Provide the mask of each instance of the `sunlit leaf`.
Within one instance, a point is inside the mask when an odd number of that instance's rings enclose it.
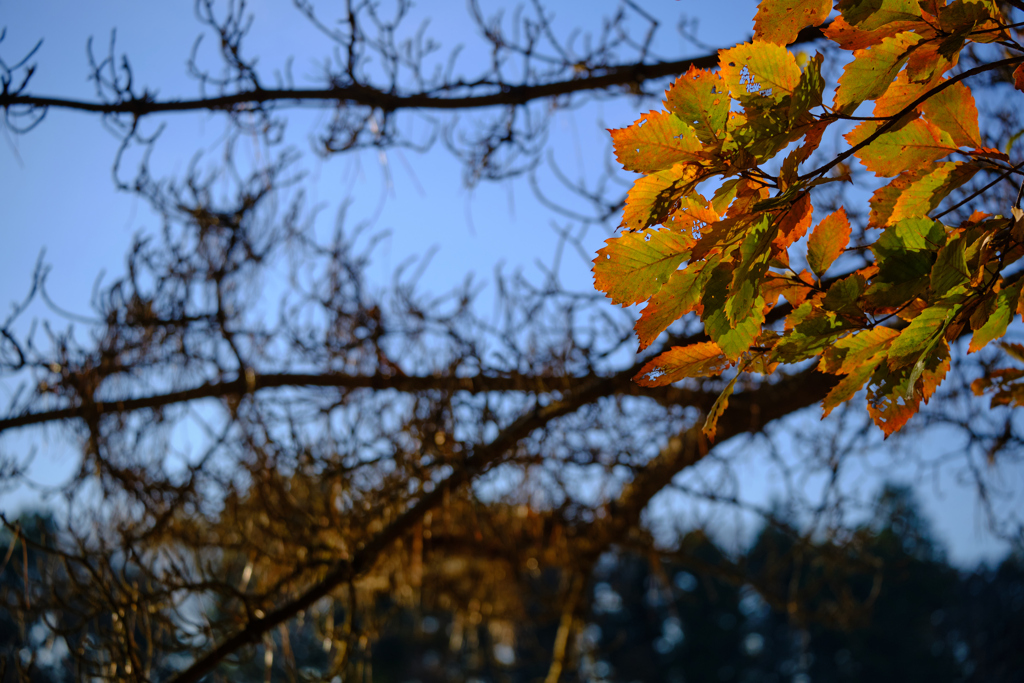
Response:
[[[665,104],[667,109],[694,129],[698,138],[706,144],[721,139],[724,134],[730,106],[731,98],[724,82],[718,73],[691,67],[687,72],[678,78],[666,92]]]
[[[882,326],[877,327],[844,337],[833,344],[822,356],[818,367],[823,371],[835,374],[849,374],[855,372],[859,367],[887,349],[891,343],[900,333],[893,329]]]
[[[853,60],[847,64],[841,77],[834,101],[834,107],[844,113],[852,113],[861,102],[879,97],[884,94],[908,59],[913,48],[922,39],[917,33],[904,32],[895,36],[886,38],[879,44],[869,48],[855,51]]]
[[[925,117],[939,128],[949,134],[954,143],[958,146],[973,148],[983,147],[978,121],[978,112],[973,95],[963,82],[957,82],[932,96],[921,105]]]
[[[631,230],[639,230],[663,222],[674,208],[677,200],[691,192],[699,180],[697,166],[679,163],[667,170],[656,172],[637,179],[627,195],[626,204],[623,214],[622,226]]]
[[[750,101],[756,98],[764,98],[779,102],[785,97],[793,94],[800,81],[802,73],[794,55],[783,46],[761,41],[745,43],[719,53],[722,77],[732,94],[742,101]]]
[[[872,31],[888,25],[894,22],[920,20],[923,16],[918,0],[838,0],[836,7],[846,21],[864,31]]]
[[[729,367],[731,363],[715,342],[703,342],[683,347],[674,347],[658,356],[643,367],[634,379],[643,386],[654,387],[667,385],[685,378],[716,376]]]
[[[812,271],[820,277],[832,264],[844,250],[849,242],[852,229],[843,207],[824,219],[814,230],[808,240],[808,264]]]
[[[820,25],[827,19],[832,7],[832,0],[763,0],[754,19],[755,39],[785,45],[794,42],[800,30],[807,27]]]
[[[636,323],[634,329],[639,341],[639,350],[647,348],[661,333],[682,316],[696,309],[702,293],[704,261],[689,265],[685,270],[673,272],[665,285],[651,297]]]
[[[626,128],[610,130],[616,157],[626,170],[648,173],[665,169],[679,162],[695,162],[700,161],[698,154],[702,147],[692,127],[671,113],[652,111],[642,116],[637,122]]]
[[[935,165],[931,171],[915,179],[907,185],[898,196],[886,222],[892,224],[907,218],[923,216],[934,210],[949,193],[967,182],[981,169],[977,165],[958,162],[945,162]]]
[[[902,172],[941,158],[957,150],[957,146],[949,134],[928,121],[921,119],[914,119],[901,127],[890,129],[882,134],[856,153],[858,157],[867,169],[879,176],[895,176]],[[878,130],[880,124],[870,121],[861,124],[845,136],[848,142],[855,146],[866,140]]]
[[[594,262],[595,288],[604,292],[617,304],[629,305],[644,301],[657,292],[668,281],[670,276],[688,256],[694,240],[684,233],[666,229],[623,234],[607,240],[607,246],[599,250]]]

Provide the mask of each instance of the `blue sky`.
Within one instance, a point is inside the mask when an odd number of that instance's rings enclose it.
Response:
[[[305,110],[290,117],[288,139],[305,154],[301,164],[311,174],[304,184],[312,202],[325,206],[317,227],[330,228],[338,206],[347,201],[350,224],[370,221],[368,234],[386,230],[392,235],[381,242],[370,270],[370,281],[384,289],[397,265],[438,248],[421,283],[437,294],[461,283],[469,270],[488,281],[498,263],[539,278],[538,260],[550,266],[556,238],[552,223],[568,224],[538,204],[525,179],[465,187],[459,162],[438,144],[429,153],[390,151],[384,156],[368,151],[325,159],[310,154],[309,132],[327,115]],[[134,234],[159,229],[159,220],[140,199],[114,189],[110,173],[117,142],[93,116],[52,110],[36,130],[19,137],[4,129],[0,149],[0,183],[5,206],[0,218],[0,294],[6,302],[20,298],[26,291],[37,255],[45,248],[51,295],[66,310],[87,313],[93,284],[103,270],[109,278],[123,270],[124,256]],[[22,1],[0,0],[0,16],[7,29],[0,56],[14,62],[43,37],[33,93],[91,99],[95,92],[87,77],[85,42],[90,35],[101,52],[116,26],[118,51],[129,54],[137,81],[158,88],[161,97],[195,97],[197,85],[184,74],[188,50],[200,30],[188,3]],[[603,128],[625,126],[640,115],[635,102],[624,99],[559,114],[551,131],[550,146],[569,176],[595,178],[611,149]],[[921,487],[925,508],[956,561],[967,563],[1000,555],[1006,547],[986,532],[973,492],[951,474]],[[289,2],[251,2],[256,18],[248,48],[267,74],[282,68],[292,56],[296,81],[315,75],[328,48],[317,42]],[[679,38],[674,28],[682,13],[699,20],[699,38],[709,45],[728,46],[750,34],[756,2],[746,1],[699,2],[659,0],[642,4],[664,24],[654,51],[669,60],[702,53]],[[167,174],[183,172],[197,149],[218,155],[226,124],[216,116],[187,114],[163,117],[167,129],[151,160],[155,169]],[[74,458],[55,432],[5,436],[0,446],[11,449],[44,446],[32,475],[42,481],[57,481],[73,467]],[[475,32],[460,1],[420,2],[409,25],[430,16],[429,32],[447,48]],[[544,3],[555,14],[555,29],[597,28],[600,17],[617,6],[615,2],[565,2]],[[563,285],[583,292],[592,286],[588,267],[570,252],[561,267]],[[874,488],[883,476],[910,480],[916,473],[896,467],[863,475],[861,485]],[[607,235],[593,228],[585,239],[594,252]],[[468,49],[459,62],[468,73],[481,54]],[[940,436],[916,444],[926,450],[941,447]],[[788,421],[787,428],[799,430],[801,420],[817,420],[816,414]],[[4,509],[25,499],[20,495],[0,503]],[[5,402],[12,387],[0,387],[0,402]],[[758,479],[756,457],[746,471]],[[489,15],[498,4],[480,1]],[[240,145],[242,154],[253,154],[254,145]],[[53,317],[39,306],[31,314]],[[772,497],[767,487],[759,497]]]

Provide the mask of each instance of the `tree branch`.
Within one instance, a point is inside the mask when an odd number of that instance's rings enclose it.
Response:
[[[403,95],[362,84],[308,89],[254,89],[228,95],[191,99],[159,100],[146,96],[111,102],[96,102],[55,97],[44,97],[6,92],[0,93],[0,107],[58,108],[105,114],[125,114],[138,118],[153,114],[207,110],[248,111],[255,107],[281,102],[289,103],[320,102],[370,107],[386,111],[405,109],[455,110],[523,105],[536,100],[633,84],[686,72],[691,66],[708,69],[718,66],[718,54],[714,53],[690,59],[649,64],[643,62],[602,68],[599,74],[542,84],[513,86],[499,83],[459,86],[468,89],[496,88],[500,92],[460,97],[444,97],[444,91],[458,86],[449,85],[432,91]],[[821,29],[809,28],[800,33],[796,43],[811,42],[822,37]]]

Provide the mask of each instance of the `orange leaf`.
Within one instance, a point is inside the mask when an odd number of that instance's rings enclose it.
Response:
[[[808,241],[808,264],[812,271],[820,277],[842,253],[848,244],[852,230],[844,208],[841,208],[827,217],[815,228]]]
[[[812,219],[812,206],[809,193],[804,193],[792,204],[787,212],[780,220],[778,226],[778,232],[772,245],[780,251],[784,250],[802,237],[810,226]]]
[[[897,199],[887,223],[891,225],[905,218],[923,216],[935,209],[948,194],[970,180],[980,169],[977,165],[960,162],[945,162],[936,165],[934,169],[917,178],[906,187]]]
[[[646,300],[657,292],[689,254],[694,242],[692,238],[684,233],[665,229],[661,230],[627,233],[606,240],[607,246],[599,250],[594,262],[595,288],[605,292],[616,304],[630,305]]]
[[[939,77],[954,67],[958,62],[960,50],[965,42],[963,38],[954,36],[944,40],[932,40],[922,43],[911,55],[907,64],[907,71],[908,79],[912,82],[930,82]]]
[[[637,179],[628,192],[621,225],[629,230],[639,230],[662,222],[674,210],[677,200],[691,191],[699,180],[697,167],[687,164],[676,164],[670,169],[653,173]]]
[[[741,44],[730,49],[720,51],[721,74],[727,86],[734,96],[742,101],[748,101],[763,97],[769,98],[779,103],[784,97],[793,95],[800,81],[802,73],[795,56],[783,46],[761,41]]]
[[[978,122],[978,110],[970,89],[960,81],[932,96],[920,106],[926,118],[941,129],[949,134],[956,146],[978,148],[983,147]]]
[[[896,203],[908,187],[922,177],[927,169],[913,169],[902,173],[895,178],[887,185],[875,190],[869,202],[871,208],[868,221],[869,227],[883,227],[893,224],[892,215]]]
[[[827,18],[832,8],[832,0],[763,0],[755,17],[755,39],[762,40],[782,45],[789,45],[795,41],[800,30],[806,27],[822,24]]]
[[[720,216],[711,203],[698,193],[694,193],[680,198],[678,208],[669,215],[664,223],[665,227],[669,227],[676,230],[693,232],[698,231],[719,220]]]
[[[825,36],[839,45],[842,49],[852,51],[867,48],[880,43],[886,38],[901,32],[928,26],[919,20],[896,21],[874,30],[868,31],[850,25],[843,16],[838,16],[823,31]]]
[[[674,347],[661,354],[646,364],[633,379],[642,386],[651,387],[664,386],[688,377],[702,377],[717,376],[732,364],[715,342],[702,342],[683,347]]]
[[[671,113],[658,111],[652,111],[644,115],[629,127],[610,130],[616,157],[626,170],[648,173],[665,169],[678,162],[700,162],[701,144],[691,127]]]
[[[1019,90],[1024,91],[1024,64],[1020,64],[1014,71],[1013,74],[1014,84],[1015,88]]]
[[[913,387],[908,386],[914,371],[909,365],[892,371],[884,362],[878,365],[870,381],[868,392],[868,412],[877,426],[882,429],[886,437],[899,430],[918,410],[921,400],[928,401],[950,368],[950,358],[948,346],[944,340],[932,350],[927,358],[922,372],[915,382]]]
[[[935,86],[942,80],[938,77],[932,81],[919,83],[909,81],[907,71],[903,70],[897,76],[895,80],[888,88],[884,94],[876,99],[873,113],[873,117],[891,117],[902,111],[910,104]]]
[[[949,134],[927,121],[920,119],[915,119],[898,128],[888,130],[855,154],[869,171],[874,172],[876,176],[894,176],[908,169],[914,168],[943,157],[958,149]],[[856,146],[871,136],[879,127],[879,123],[869,121],[861,124],[844,137],[852,145]]]

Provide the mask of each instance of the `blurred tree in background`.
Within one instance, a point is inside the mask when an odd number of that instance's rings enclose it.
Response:
[[[51,302],[44,265],[0,328],[0,367],[12,398],[0,422],[0,434],[55,435],[78,455],[48,514],[3,517],[3,663],[5,681],[412,680],[1019,680],[1024,587],[1018,554],[994,569],[961,574],[946,563],[906,489],[888,488],[873,502],[860,490],[871,462],[907,462],[913,435],[883,442],[856,401],[818,423],[817,405],[836,378],[799,364],[770,378],[741,377],[711,445],[699,430],[728,381],[715,376],[644,388],[631,380],[655,353],[706,339],[700,319],[686,316],[637,358],[633,310],[614,309],[586,282],[565,286],[555,268],[540,280],[498,272],[486,296],[476,279],[440,296],[429,291],[421,268],[400,268],[388,289],[367,279],[373,246],[340,217],[334,230],[321,230],[287,123],[306,107],[318,108],[313,150],[327,159],[349,154],[443,147],[460,159],[467,184],[521,177],[568,227],[558,229],[557,254],[579,252],[585,264],[619,221],[629,180],[607,165],[577,183],[560,171],[555,124],[563,114],[625,101],[632,112],[657,105],[667,84],[690,67],[714,68],[718,56],[682,31],[703,57],[662,59],[651,47],[667,22],[627,0],[584,38],[537,2],[501,17],[470,2],[473,59],[442,51],[407,3],[355,2],[343,10],[296,0],[292,5],[311,32],[302,48],[323,51],[316,77],[264,73],[245,40],[261,9],[197,0],[194,11],[217,50],[214,64],[198,42],[187,65],[200,90],[195,98],[163,96],[136,77],[126,56],[88,52],[95,101],[36,95],[33,54],[0,62],[1,103],[8,131],[32,136],[57,109],[93,115],[118,137],[114,183],[147,202],[162,219],[161,230],[135,239],[122,274],[95,290],[90,317],[59,312],[37,325],[23,319],[37,301]],[[1022,456],[1019,416],[974,398],[969,383],[1004,359],[996,349],[970,357],[956,344],[944,387],[908,428],[952,447],[997,533],[1020,540],[1017,511],[997,504],[1001,475]],[[166,117],[189,111],[227,120],[223,154],[166,177],[149,162]],[[1010,70],[995,70],[972,84],[989,145],[1006,149],[1017,170],[1021,152],[1009,142],[1023,129]],[[846,206],[855,245],[865,243],[872,176],[844,164],[844,180],[820,189],[822,207]],[[12,438],[0,453],[4,491],[26,485],[30,456]],[[1019,191],[1015,171],[980,195],[974,205],[999,214]],[[723,509],[759,533],[724,543],[710,521]],[[772,476],[786,496],[774,509],[749,492],[750,480]],[[998,177],[984,171],[945,200],[952,206]],[[993,60],[998,43],[964,55],[958,69]],[[797,36],[798,49],[825,49],[813,27]],[[1024,15],[1015,2],[997,7],[1011,24]],[[606,133],[595,128],[586,149],[606,149]],[[920,471],[955,465],[945,450]]]

